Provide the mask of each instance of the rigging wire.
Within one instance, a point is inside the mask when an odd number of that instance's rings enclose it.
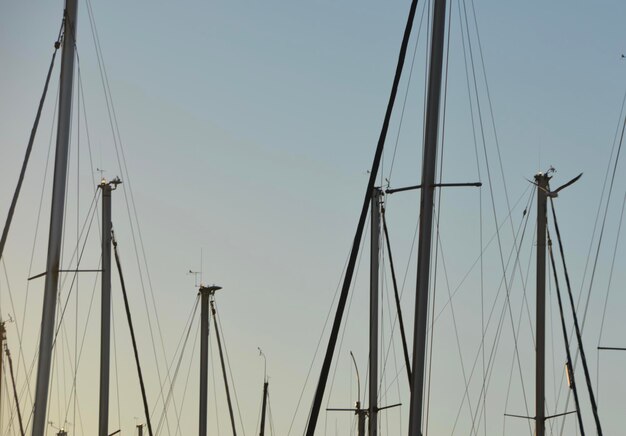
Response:
[[[0,258],[2,258],[6,242],[13,217],[25,175],[38,127],[42,111],[45,101],[56,57],[57,52],[60,46],[64,27],[65,19],[64,17],[56,40],[54,44],[54,49],[46,78],[44,88],[40,100],[36,115],[30,135],[28,144],[15,191],[13,196],[0,240]]]
[[[173,392],[175,385],[185,352],[192,327],[198,310],[197,309],[200,301],[199,296],[196,296],[195,302],[189,315],[178,344],[174,353],[174,358],[168,369],[168,373],[170,371],[175,359],[176,354],[179,356],[172,378],[172,382],[169,389],[164,403],[162,412],[157,425],[156,433],[159,434],[163,424],[164,419],[168,409],[169,403],[173,395]],[[154,414],[157,405],[155,404],[151,413]],[[178,355],[179,350],[180,350],[180,354]]]
[[[19,328],[16,320],[16,329],[18,341],[18,360],[16,372],[16,377],[19,377],[22,363],[25,371],[25,381],[26,391],[31,405],[34,404],[30,387],[30,380],[36,357],[35,355],[31,361],[30,370],[26,370],[27,363],[24,354],[22,336],[26,318],[26,312],[28,307],[28,300],[30,288],[30,282],[27,282],[26,286],[24,306],[22,312],[22,318]],[[35,229],[33,236],[33,242],[31,248],[30,260],[28,270],[28,276],[31,276],[35,254],[36,244],[38,237],[45,190],[45,182],[42,186],[39,201]],[[45,161],[45,165],[43,173],[43,180],[45,181],[47,177],[50,164],[50,159],[52,150],[53,136],[59,100],[59,93],[57,93],[53,111],[53,118],[51,124],[48,145],[47,156]],[[13,308],[14,313],[16,315],[15,308]],[[20,390],[23,392],[23,388]]]
[[[401,111],[398,128],[396,136],[392,158],[387,178],[387,183],[390,184],[396,158],[396,155],[403,123],[408,95],[413,74],[414,66],[421,33],[421,31],[424,20],[426,9],[426,4],[429,2],[422,2],[423,5],[418,27],[416,34],[416,40],[412,57],[411,67],[410,67]]]
[[[171,385],[171,381],[166,374],[164,380],[161,374],[161,368],[157,354],[157,346],[155,341],[152,323],[153,323],[144,282],[144,272],[147,279],[151,306],[158,335],[161,355],[167,367],[167,360],[160,322],[156,308],[156,301],[149,271],[145,249],[132,188],[131,180],[127,165],[122,141],[106,67],[98,33],[91,1],[87,0],[87,10],[97,57],[98,64],[113,141],[119,168],[126,183],[122,185],[130,226],[133,245],[148,322],[156,369],[159,382],[159,393],[158,400],[164,401],[163,389],[166,382]],[[180,414],[175,399],[173,403],[177,422],[180,421]],[[169,419],[166,415],[166,425],[170,433]]]
[[[603,335],[605,321],[608,305],[609,296],[611,288],[614,270],[615,262],[617,255],[617,249],[619,244],[625,209],[626,205],[626,192],[623,198],[618,227],[615,242],[611,264],[608,279],[606,294],[603,309],[598,340],[598,347],[600,346]],[[599,396],[599,353],[597,353],[597,372],[596,389]]]
[[[215,365],[211,365],[212,380],[213,384],[212,387],[214,388],[212,389],[214,397],[214,405],[216,421],[217,429],[218,436],[220,435],[220,426],[218,409],[217,388],[217,384],[215,378]],[[214,360],[213,355],[213,346],[209,340],[209,361],[213,363]]]
[[[401,339],[402,341],[405,364],[409,383],[411,379],[411,368],[407,342],[406,337],[400,302],[400,296],[399,296],[397,283],[390,242],[388,229],[385,214],[385,207],[383,204],[382,211],[382,220],[385,240],[388,254],[390,269],[393,285],[396,308]],[[393,326],[391,331],[393,333]]]
[[[215,335],[217,342],[220,361],[223,375],[223,379],[231,423],[233,434],[233,436],[236,436],[236,425],[231,402],[230,393],[223,354],[220,336],[220,329],[218,325],[217,312],[215,306],[215,298],[210,298],[209,304],[213,316]],[[243,427],[243,423],[241,419],[241,412],[237,401],[238,412],[239,410],[239,416],[242,427]],[[231,380],[232,378],[232,371],[229,364],[228,366],[231,373]],[[237,398],[234,386],[234,380],[233,382],[233,389]],[[224,348],[226,348],[226,344],[224,344]]]
[[[487,362],[487,377],[483,377],[483,381],[479,395],[485,398],[485,393],[488,389],[490,378],[493,371],[493,365],[496,353],[500,340],[507,305],[503,303],[501,311],[498,320],[493,342]],[[485,331],[491,324],[498,300],[503,287],[506,280],[506,276],[501,279],[498,291],[490,310],[485,327]],[[481,349],[485,347],[486,334],[481,337],[481,342],[474,358],[470,375],[469,380],[472,380],[478,364],[478,360],[481,356]],[[528,217],[523,214],[516,236],[516,240],[521,242],[524,238],[526,225]],[[463,395],[455,420],[453,432],[457,425],[464,402],[469,394],[467,389]],[[515,255],[514,263],[519,261],[519,250],[512,250],[507,260],[507,270],[514,253]],[[509,279],[512,284],[515,276],[515,269],[513,269],[513,273]],[[531,203],[534,193],[532,191],[527,204]],[[462,279],[465,281],[466,277]]]
[[[592,386],[589,371],[582,341],[582,329],[579,325],[578,318],[571,289],[569,275],[564,255],[564,251],[554,205],[553,198],[550,196],[550,204],[560,253],[565,276],[569,299],[573,316],[577,342],[578,342],[578,349],[581,359],[591,404],[597,432],[599,436],[602,436],[602,430],[597,408],[595,397]]]
[[[425,434],[427,436],[429,432],[432,381],[432,362],[434,351],[434,328],[437,291],[438,271],[440,243],[440,219],[442,190],[441,187],[433,197],[433,202],[436,197],[435,228],[435,253],[434,258],[430,260],[431,264],[428,268],[434,267],[432,285],[426,292],[432,292],[432,301],[428,298],[431,310],[424,313],[430,312],[430,335],[428,357],[428,374],[426,399],[425,424]],[[443,85],[441,91],[443,94],[443,106],[441,112],[441,127],[440,152],[441,156],[439,160],[438,178],[433,179],[436,182],[442,180],[444,164],[444,152],[445,148],[448,94],[449,66],[451,22],[453,2],[447,10],[447,34],[445,37],[445,67]],[[462,358],[461,365],[464,379],[467,384],[465,371]],[[468,398],[468,403],[471,411],[471,405]],[[437,153],[437,149],[435,145],[435,154]],[[451,305],[452,312],[454,318],[454,312]]]
[[[313,436],[322,403],[327,380],[342,319],[358,254],[358,250],[362,237],[370,201],[377,175],[388,129],[401,76],[417,4],[417,0],[412,0],[409,15],[405,29],[392,88],[383,124],[377,145],[358,223],[348,265],[345,276],[341,294],[338,303],[336,315],[333,324],[326,353],[320,375],[306,429],[307,436]]]
[[[187,374],[185,379],[185,383],[182,395],[181,406],[181,410],[184,410],[184,405],[186,397],[187,390],[189,382],[193,360],[194,359],[190,358],[189,363],[187,370]],[[194,337],[192,341],[192,347],[190,355],[193,356],[195,353],[196,346],[198,342],[198,337],[200,329],[200,325],[198,323]],[[176,436],[181,434],[180,422],[177,423]],[[195,304],[194,315],[197,311],[197,303]],[[209,343],[209,354],[211,350]],[[190,325],[190,329],[193,324],[193,321]],[[198,297],[196,302],[199,302],[199,298]],[[157,429],[157,435],[159,432]]]
[[[564,343],[566,351],[566,355],[567,359],[566,368],[570,382],[570,387],[573,392],[580,431],[582,436],[585,434],[582,418],[578,394],[575,382],[574,370],[573,368],[567,331],[565,323],[564,315],[556,267],[552,247],[552,242],[549,230],[547,230],[548,251],[551,265],[554,277],[554,281],[556,290]]]
[[[484,157],[492,211],[497,231],[497,237],[500,260],[503,275],[506,275],[501,237],[497,225],[498,221],[494,195],[494,188],[490,165],[486,145],[486,138],[482,112],[479,94],[476,70],[474,61],[474,57],[469,30],[469,23],[466,0],[463,0],[463,9],[468,40],[468,48],[474,88],[479,127]],[[511,323],[511,327],[515,332],[512,310],[510,306],[510,290],[505,280],[506,300]],[[474,22],[477,34],[477,42],[482,60],[482,50],[479,36],[475,10],[472,0],[471,4],[474,15]],[[516,353],[524,397],[526,397],[520,361],[518,352]],[[506,188],[506,184],[504,181],[505,193],[507,207],[510,213],[510,204]],[[483,60],[482,65],[482,70],[485,83],[487,83],[485,66]],[[504,174],[501,159],[499,159],[501,174]],[[517,351],[517,338],[515,333],[513,333],[514,337]],[[513,224],[511,220],[511,229],[514,236]],[[499,153],[498,141],[496,139],[496,145]],[[488,97],[489,106],[491,107],[491,101]],[[527,408],[527,402],[525,398],[525,403]],[[493,121],[493,112],[490,112],[492,116]],[[531,431],[530,426],[529,422],[529,431]]]
[[[347,327],[349,316],[350,318],[352,304],[354,297],[354,291],[356,287],[356,279],[352,285],[352,292],[348,304],[346,316],[346,321],[342,327],[341,336],[339,343],[339,353],[341,353],[343,343]],[[330,399],[332,395],[336,375],[339,363],[339,359],[335,363],[332,377],[330,383],[330,387],[326,404],[328,408]],[[362,245],[359,251],[356,266],[355,277],[358,277],[362,261],[363,245]],[[365,385],[368,384],[369,365],[367,365],[366,370]],[[363,398],[358,399],[364,404],[365,397],[366,393],[364,388],[363,393]],[[368,215],[365,226],[369,226],[370,217]],[[325,430],[326,432],[327,416],[326,414],[325,425]],[[365,240],[361,241],[364,245]]]
[[[607,181],[609,181],[609,174],[611,174],[609,186],[609,190],[607,194],[602,221],[596,247],[591,276],[588,288],[587,295],[584,307],[584,312],[581,330],[584,330],[587,312],[589,305],[594,278],[603,238],[605,226],[617,168],[624,137],[624,129],[626,126],[626,116],[624,113],[626,102],[626,91],[623,98],[609,159],[606,170],[595,220],[586,260],[579,294],[576,305],[576,311],[579,308],[583,294],[584,284],[588,271],[589,262],[590,262],[593,244],[599,219],[601,215],[602,208]],[[578,363],[579,351],[576,350],[574,361],[574,367]],[[565,408],[569,402],[569,393],[567,394]],[[564,425],[561,430],[560,436],[563,435]],[[613,170],[611,173],[611,165],[613,162]],[[615,161],[612,160],[615,153]],[[573,335],[573,328],[570,334]]]
[[[112,229],[111,241],[113,245],[114,253],[124,300],[124,304],[130,331],[134,354],[141,390],[146,421],[148,428],[149,436],[154,436],[151,423],[146,391],[141,368],[136,340],[129,306],[125,283],[122,271],[120,257],[117,248],[118,245]]]
[[[347,254],[341,274],[336,286],[334,295],[328,310],[316,347],[303,384],[290,425],[287,434],[289,436],[291,433],[304,393],[320,347],[329,321],[332,313],[332,309],[339,293],[341,285],[349,260],[349,256]],[[361,250],[364,243],[362,241]]]

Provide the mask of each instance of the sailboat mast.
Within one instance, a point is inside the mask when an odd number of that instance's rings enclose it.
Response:
[[[3,367],[3,361],[2,357],[1,352],[4,348],[4,345],[6,338],[5,322],[0,322],[0,394],[2,392],[2,386],[3,372],[4,368]],[[0,421],[2,417],[1,396],[1,394],[0,396]]]
[[[267,405],[268,387],[269,383],[268,383],[267,379],[265,379],[263,389],[262,411],[260,429],[260,436],[264,436],[265,430],[266,411]]]
[[[38,359],[37,375],[32,436],[43,436],[45,431],[51,363],[52,351],[55,327],[55,319],[62,238],[69,146],[72,102],[72,96],[77,18],[77,0],[66,0],[64,23],[64,34],[62,60],[60,78],[59,109],[51,213],[47,257],[43,308]]]
[[[211,291],[208,287],[200,286],[199,290],[201,301],[201,321],[200,344],[200,388],[199,409],[199,436],[207,436],[207,396],[208,374],[208,348],[209,326],[209,296]]]
[[[421,436],[422,419],[427,326],[431,251],[435,179],[440,110],[440,104],[445,33],[446,0],[435,0],[434,4],[432,33],[430,53],[430,63],[423,151],[419,235],[417,277],[417,290],[415,316],[413,350],[413,359],[409,424],[409,436]]]
[[[545,436],[545,322],[545,290],[547,221],[547,202],[548,182],[550,178],[547,174],[539,173],[535,175],[535,179],[537,186],[537,218],[536,289],[536,380],[535,403],[536,409],[535,414],[536,425],[535,436]]]
[[[98,187],[102,190],[102,265],[101,288],[101,338],[100,361],[100,382],[99,405],[99,415],[98,436],[108,436],[109,392],[110,358],[110,333],[111,311],[111,250],[112,236],[111,203],[112,191],[116,189],[117,184],[122,183],[116,178],[110,182],[103,179]]]
[[[372,192],[371,201],[371,230],[370,259],[370,307],[369,330],[369,428],[368,436],[376,436],[378,427],[377,423],[378,411],[378,334],[379,302],[378,298],[379,292],[379,257],[380,253],[381,217],[381,204],[382,193],[380,188],[374,188]]]
[[[215,334],[217,341],[219,354],[223,377],[226,396],[233,434],[233,436],[236,436],[236,428],[234,414],[230,394],[225,363],[223,353],[221,342],[220,333],[218,327],[216,312],[213,297],[210,301],[211,311],[213,318]]]

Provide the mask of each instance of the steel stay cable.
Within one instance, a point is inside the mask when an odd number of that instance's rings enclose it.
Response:
[[[570,302],[578,346],[578,348],[583,366],[584,373],[591,404],[597,432],[599,436],[603,434],[597,408],[597,404],[595,398],[592,385],[582,340],[582,329],[579,325],[578,318],[571,289],[570,279],[565,259],[563,246],[555,210],[553,199],[554,198],[550,197],[550,203],[561,258],[564,271],[569,299]]]
[[[584,436],[585,432],[581,413],[579,400],[576,386],[574,369],[572,363],[570,348],[564,314],[557,272],[552,247],[552,242],[549,230],[547,232],[548,252],[553,273],[556,291],[563,337],[567,360],[566,366],[568,374],[568,380],[571,375],[570,388],[573,390],[578,422],[580,429],[581,435]]]
[[[384,233],[384,237],[387,249],[392,280],[393,284],[394,296],[396,306],[396,310],[402,343],[403,347],[403,351],[408,380],[411,381],[411,368],[407,342],[402,315],[402,312],[400,302],[400,297],[398,293],[398,289],[390,242],[387,224],[385,214],[385,207],[383,204],[382,211],[382,220]]]
[[[217,312],[217,305],[213,299],[214,304],[213,306],[215,311],[214,318],[214,322],[217,321],[217,325],[219,325],[219,333],[216,330],[216,336],[219,334],[223,343],[225,347],[223,347],[226,360],[234,394],[235,400],[236,406],[237,404],[238,415],[242,431],[245,436],[245,429],[243,423],[238,397],[231,366],[225,337],[219,314]]]
[[[605,299],[603,309],[599,335],[597,345],[599,349],[602,340],[609,298],[612,282],[615,263],[617,255],[617,249],[619,244],[623,221],[626,204],[626,192],[623,198],[619,221],[611,263]],[[599,351],[596,355],[596,391],[598,394],[598,403],[599,401],[599,383],[600,363],[599,359],[600,355]]]
[[[352,285],[352,293],[350,294],[350,298],[348,302],[346,317],[346,321],[343,326],[341,332],[341,337],[339,341],[339,349],[338,354],[340,354],[343,348],[343,343],[347,328],[351,312],[351,308],[354,297],[356,285],[356,279]],[[339,358],[335,362],[333,373],[330,383],[330,388],[327,397],[326,404],[328,408],[334,387],[334,383],[339,364]],[[358,254],[356,268],[354,276],[358,277],[363,256],[363,251],[362,249],[365,243],[365,239],[363,239]],[[366,386],[368,383],[369,365],[369,360],[366,369],[366,376],[364,382]],[[359,399],[363,404],[365,401],[365,397],[366,393],[364,388],[362,393],[364,397]],[[369,227],[370,218],[369,213],[365,225]],[[327,423],[325,420],[325,426]]]
[[[414,17],[418,1],[412,0],[408,18],[404,33],[392,88],[376,150],[368,183],[365,193],[359,220],[341,293],[339,300],[336,314],[331,331],[331,335],[322,367],[311,410],[306,427],[306,436],[313,436],[320,410],[337,339],[351,283],[357,256],[357,251],[361,241],[372,192],[379,169],[380,162],[399,84],[410,37]]]
[[[338,282],[328,311],[323,325],[321,334],[320,335],[307,372],[296,406],[287,434],[289,436],[293,427],[306,387],[315,361],[327,327],[333,307],[341,286],[342,281],[349,259],[349,254],[345,260],[343,269]]]
[[[121,263],[117,247],[118,245],[112,229],[111,241],[113,246],[116,264],[118,270],[120,283],[121,285],[125,309],[130,332],[133,349],[140,385],[142,397],[145,416],[148,428],[149,436],[154,436],[151,423],[146,391],[143,378],[142,371],[139,359],[138,349],[133,326],[131,314],[128,299],[125,283],[122,271]]]
[[[215,299],[210,297],[209,301],[211,312],[213,316],[214,327],[218,348],[218,353],[220,360],[226,397],[233,434],[233,436],[236,436],[236,424],[232,407],[232,401],[231,403],[230,393],[223,353],[222,341],[220,333],[221,328],[221,324],[218,322],[217,311],[215,307]],[[232,376],[232,370],[228,361],[228,368],[231,376],[231,380],[233,383],[233,388],[236,398],[236,390],[234,386],[234,380]],[[237,406],[239,413],[240,422],[243,428],[243,423],[241,419],[241,412],[237,400]],[[225,340],[224,342],[224,348],[226,348]]]
[[[168,374],[171,369],[176,357],[180,348],[180,353],[173,376],[171,378],[172,382],[169,389],[163,406],[163,410],[158,422],[156,430],[157,435],[160,431],[162,426],[163,420],[168,408],[170,399],[173,394],[173,391],[180,367],[185,351],[193,323],[197,312],[197,308],[200,300],[198,296],[197,296],[194,304],[186,323],[176,349],[174,353],[174,357],[168,369]],[[157,406],[155,403],[152,410],[152,414],[154,414]]]
[[[476,78],[476,72],[474,64],[474,57],[471,42],[468,41],[469,52],[472,69],[472,73],[478,116],[483,149],[488,183],[492,209],[494,219],[497,229],[497,217],[491,172],[486,146],[486,141],[479,95],[478,92],[478,86]],[[501,266],[503,270],[503,274],[507,274],[504,264],[504,259],[501,240],[498,228],[497,231],[497,237]],[[514,330],[513,318],[509,299],[510,291],[507,287],[506,291],[507,303],[509,307],[509,316]],[[465,14],[466,28],[469,37],[469,25],[467,17],[467,9],[465,0],[463,0],[463,9]],[[518,353],[518,364],[520,371],[520,378],[522,378],[521,365],[520,361]],[[507,202],[507,206],[509,202],[508,195],[505,191]],[[511,221],[512,232],[514,233],[513,225]],[[501,159],[500,161],[500,167],[502,172]],[[480,39],[479,46],[480,48]]]
[[[186,397],[187,390],[189,382],[193,360],[191,357],[189,360],[189,364],[187,368],[187,374],[185,379],[185,383],[182,395],[181,406],[181,410],[183,410],[184,405]],[[198,342],[197,338],[199,334],[200,329],[200,325],[198,323],[192,342],[192,346],[190,354],[192,356],[195,354],[196,346]],[[177,423],[177,428],[175,436],[178,436],[181,432],[180,423]],[[160,432],[157,430],[157,434]]]
[[[149,307],[144,284],[143,271],[137,245],[137,238],[135,234],[135,222],[137,229],[138,237],[144,262],[145,273],[147,277],[153,310],[161,347],[162,356],[167,366],[167,359],[155,300],[144,247],[130,177],[126,163],[123,147],[108,77],[91,2],[87,0],[87,9],[99,68],[112,135],[119,167],[125,181],[122,187],[128,215],[136,261],[139,271],[139,277],[144,298],[144,302],[146,310],[159,384],[159,399],[164,401],[163,389],[166,381],[171,385],[171,380],[163,380],[161,376],[161,369],[157,355]],[[180,415],[174,399],[174,409],[178,421],[180,421]],[[169,420],[166,415],[166,423],[169,431]],[[129,196],[133,207],[129,204]],[[126,185],[128,188],[128,195]]]
[[[488,387],[493,371],[493,361],[498,348],[503,326],[507,305],[503,304],[496,327],[496,331],[487,362],[487,377],[483,377],[483,382],[479,396],[483,396]],[[507,280],[506,275],[501,278],[498,291],[490,310],[485,327],[485,332],[491,323],[502,288],[506,287],[505,282]],[[485,347],[485,335],[483,334],[480,344],[475,356],[470,374],[469,380],[471,381],[475,372],[482,349]],[[526,231],[526,227],[528,220],[528,215],[523,215],[519,225],[515,240],[523,241]],[[507,259],[506,268],[508,271],[508,266],[513,258],[514,265],[518,263],[520,253],[519,249],[512,249]],[[460,414],[461,408],[466,398],[470,392],[466,390],[464,393],[455,422],[455,428]],[[515,278],[515,267],[513,267],[512,276],[509,278],[511,286]],[[534,190],[529,197],[527,205],[531,203],[534,196]],[[521,231],[521,236],[518,235]]]
[[[529,304],[526,298],[526,294],[527,288],[523,281],[524,274],[521,270],[521,263],[519,268],[522,281],[524,294],[522,299],[522,303],[517,320],[517,331],[521,331],[521,325],[524,308],[528,309]],[[512,354],[510,369],[508,375],[509,382],[508,382],[506,398],[504,406],[504,411],[508,410],[511,389],[513,378],[513,374],[515,367],[516,357],[515,353]],[[529,278],[532,261],[534,259],[532,247],[529,251],[528,262],[526,268],[526,272],[525,276]],[[532,320],[529,320],[530,331],[533,342],[533,348],[535,345],[534,331],[532,333]],[[505,434],[506,422],[507,415],[503,414],[503,428],[502,433]],[[537,229],[535,224],[531,240],[533,242],[536,238],[536,233]],[[530,199],[534,199],[535,192],[533,189],[533,195]]]
[[[2,258],[6,242],[19,196],[32,150],[40,119],[52,73],[58,49],[59,49],[64,27],[65,19],[65,13],[57,38],[54,44],[54,50],[47,74],[43,91],[40,100],[26,150],[25,156],[18,179],[17,185],[14,192],[0,240],[0,259]]]
[[[16,372],[16,377],[20,376],[19,375],[22,363],[26,368],[26,361],[24,354],[22,339],[22,333],[24,329],[29,291],[30,282],[27,282],[24,307],[22,313],[22,320],[19,328],[16,321],[16,330],[19,344],[18,351],[18,360]],[[45,185],[42,186],[39,203],[35,229],[31,251],[28,275],[30,276],[32,270],[37,239],[42,209],[45,190]],[[57,93],[53,113],[53,118],[50,131],[48,148],[46,162],[43,174],[43,179],[46,179],[48,172],[52,147],[52,143],[54,128],[54,122],[57,115],[57,109],[59,96]],[[31,403],[33,402],[30,386],[30,377],[34,363],[33,359],[30,370],[26,373],[26,384],[28,388],[27,392]],[[14,314],[17,314],[14,309]]]
[[[440,250],[442,250],[440,238],[440,218],[443,189],[439,189],[436,194],[437,198],[437,209],[435,213],[435,252],[434,259],[430,261],[434,263],[433,280],[431,288],[432,296],[430,320],[430,340],[429,342],[430,350],[428,358],[428,377],[425,434],[428,435],[430,419],[430,415],[432,379],[432,361],[434,353],[434,346],[435,314],[437,290],[438,270]],[[448,101],[449,60],[450,52],[450,43],[452,11],[454,6],[453,1],[447,11],[447,35],[445,39],[445,67],[444,80],[441,92],[443,93],[443,104],[441,118],[441,127],[440,152],[441,156],[439,160],[438,182],[443,181],[443,173],[444,155],[446,140],[447,107]],[[463,360],[461,356],[460,362],[464,380],[467,387],[467,380]],[[444,273],[447,285],[449,282],[444,262]],[[458,347],[458,333],[455,320],[454,324]],[[454,312],[451,304],[451,309],[454,320],[455,319]],[[471,404],[468,398],[468,402],[471,414]],[[448,294],[450,297],[449,287],[448,285]],[[441,255],[443,260],[443,252]]]
[[[615,146],[618,145],[609,186],[609,191],[607,195],[601,227],[592,268],[592,273],[589,284],[581,329],[584,330],[585,323],[590,300],[593,283],[603,237],[611,197],[618,163],[624,138],[624,130],[626,127],[626,115],[624,115],[624,109],[626,101],[626,92],[623,98],[612,149],[606,171],[596,217],[595,221],[584,271],[579,294],[576,305],[576,310],[578,310],[583,295],[584,281],[586,277],[590,257],[597,225],[601,212],[605,189],[609,174]],[[574,365],[578,363],[579,352],[577,349],[574,360]],[[569,403],[569,392],[566,401],[565,408]],[[563,435],[563,425],[560,435]],[[619,133],[621,124],[621,134]],[[619,144],[617,140],[619,134]]]

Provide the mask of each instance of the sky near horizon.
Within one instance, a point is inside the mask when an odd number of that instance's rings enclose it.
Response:
[[[98,177],[123,176],[124,185],[113,197],[113,220],[129,285],[154,422],[159,421],[164,394],[158,383],[171,363],[198,293],[189,270],[202,270],[204,282],[222,285],[217,300],[241,415],[237,425],[242,434],[256,434],[264,369],[257,347],[267,356],[274,435],[302,434],[319,372],[321,350],[311,364],[348,255],[391,85],[410,2],[406,1],[132,2],[91,2],[129,176],[120,167],[103,92],[86,1],[79,1],[78,48],[82,102],[75,103],[66,213],[64,261],[70,267],[80,225],[87,220]],[[506,2],[490,0],[458,1],[451,4],[442,179],[449,182],[483,181],[483,189],[446,190],[441,199],[435,309],[440,315],[435,328],[429,427],[433,434],[451,434],[459,406],[461,412],[456,432],[466,433],[477,411],[481,378],[476,374],[469,385],[471,403],[464,402],[464,377],[469,376],[481,339],[482,311],[503,310],[500,256],[496,242],[484,246],[495,231],[494,216],[502,226],[502,251],[508,256],[530,192],[527,178],[554,165],[554,187],[584,171],[583,178],[556,199],[576,297],[586,295],[590,274],[586,255],[598,240],[592,234],[626,87],[626,5],[622,2]],[[8,326],[8,342],[16,363],[23,411],[30,412],[34,379],[24,376],[36,352],[44,280],[26,281],[44,270],[51,175],[49,160],[58,72],[57,63],[16,217],[3,258],[6,268],[0,276],[0,317],[16,321]],[[61,21],[63,1],[48,2],[0,2],[0,218],[6,216]],[[54,367],[48,420],[76,435],[93,434],[97,421],[98,320],[97,277],[84,274],[72,285],[69,275],[60,292],[70,296]],[[516,267],[506,266],[511,288],[512,320],[506,319],[479,433],[529,434],[527,422],[502,418],[503,413],[526,415],[524,393],[532,416],[534,274],[532,264],[534,225],[529,222]],[[616,242],[626,178],[619,165],[584,333],[594,384],[599,380],[600,410],[607,434],[617,433],[624,404],[623,356],[597,353],[605,294],[612,288],[601,345],[620,346],[625,298],[618,285],[624,281],[624,252]],[[420,183],[427,21],[420,2],[380,175],[394,187]],[[350,307],[324,407],[351,407],[357,393],[349,350],[357,357],[364,394],[367,363],[368,244],[366,235]],[[118,283],[114,274],[115,378],[111,388],[110,430],[132,435],[143,414]],[[391,283],[385,260],[382,331],[385,366],[381,403],[404,403],[381,418],[381,435],[406,433],[408,400],[400,346],[390,304]],[[417,192],[388,197],[387,210],[398,275],[407,276],[402,304],[411,337],[416,259],[409,257],[419,203]],[[193,327],[174,390],[175,401],[159,435],[194,434],[197,430],[197,325]],[[550,286],[550,339],[548,407],[563,406],[563,352],[553,290]],[[210,435],[230,431],[217,357],[213,352],[209,422]],[[317,435],[354,434],[353,416],[322,412]],[[92,268],[98,264],[99,216],[95,217],[81,267]],[[465,73],[471,45],[478,78],[475,93]],[[521,364],[514,366],[511,325],[518,322]],[[75,404],[72,393],[71,369],[82,346]],[[472,44],[462,39],[464,12],[468,10]],[[484,118],[485,149],[476,132],[479,114]],[[483,241],[483,279],[474,263]],[[9,411],[2,405],[1,432],[9,427]],[[490,327],[485,336],[486,344],[498,337]],[[453,307],[445,302],[459,284]],[[575,419],[566,420],[566,431],[574,431]],[[320,342],[322,351],[329,335],[326,328]],[[585,412],[586,427],[592,428],[591,413]],[[132,242],[141,236],[137,256]]]

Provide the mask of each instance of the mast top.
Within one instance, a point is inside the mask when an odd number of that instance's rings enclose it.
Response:
[[[199,294],[207,294],[211,296],[213,296],[215,292],[223,288],[221,286],[213,285],[208,286],[200,285],[199,290]]]
[[[107,179],[103,177],[102,178],[100,184],[97,186],[102,189],[106,187],[112,190],[116,189],[118,185],[122,183],[122,182],[119,177],[116,176],[115,178],[110,181],[107,181]]]

